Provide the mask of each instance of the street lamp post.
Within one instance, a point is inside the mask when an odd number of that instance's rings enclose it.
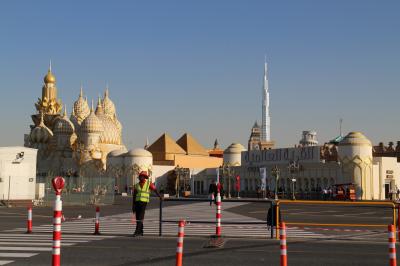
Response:
[[[288,167],[290,174],[291,172],[292,190],[292,200],[295,200],[295,186],[296,178],[294,177],[295,173],[296,173],[300,170],[300,166],[298,162],[299,161],[293,161],[291,162],[290,162]]]
[[[227,176],[228,180],[228,193],[227,198],[231,198],[231,177],[233,173],[233,169],[231,165],[229,164],[224,164],[222,170],[223,168],[223,175]]]
[[[278,200],[278,183],[280,174],[280,170],[277,166],[276,164],[272,169],[271,172],[272,176],[276,177],[275,178],[275,200]]]

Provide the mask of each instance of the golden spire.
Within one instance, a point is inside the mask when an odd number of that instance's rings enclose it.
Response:
[[[67,107],[65,103],[64,108],[64,110],[63,117],[67,117]]]

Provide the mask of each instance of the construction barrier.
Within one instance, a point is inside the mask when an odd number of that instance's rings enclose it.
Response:
[[[216,235],[217,237],[221,237],[221,204],[221,197],[219,192],[217,193],[216,202]]]
[[[389,265],[391,266],[395,266],[397,265],[396,258],[396,243],[395,226],[393,225],[388,225],[388,235],[389,253]]]
[[[27,224],[27,232],[25,233],[32,233],[32,207],[28,207],[28,211]]]
[[[60,266],[61,260],[60,261],[61,251],[61,226],[62,212],[62,208],[61,193],[65,183],[64,179],[61,177],[57,177],[52,179],[52,183],[56,193],[56,198],[54,204],[53,227],[53,235],[52,262],[52,266]]]
[[[100,222],[99,224],[100,216],[100,209],[98,205],[96,208],[95,224],[95,230],[94,235],[100,235]]]
[[[344,202],[340,201],[323,201],[301,200],[277,200],[276,203],[277,209],[277,213],[279,213],[280,205],[281,203],[288,204],[294,204],[327,205],[353,205],[355,206],[359,205],[364,206],[389,206],[392,210],[392,222],[396,232],[396,211],[397,207],[395,203],[391,202],[387,202],[357,201],[353,201],[349,202],[345,201]],[[359,226],[356,224],[320,224],[318,225],[337,226]],[[278,225],[276,228],[276,239],[278,239],[279,229]],[[279,219],[279,215],[276,215],[276,224],[279,225]],[[286,224],[299,225],[304,223],[292,223],[286,222]],[[375,226],[387,226],[385,225],[372,225]]]
[[[286,233],[286,226],[284,222],[281,222],[280,225],[280,266],[287,266],[287,250]]]
[[[159,236],[163,236],[163,223],[178,223],[179,221],[175,219],[163,219],[163,212],[164,204],[167,202],[210,202],[210,199],[204,198],[165,198],[159,202]],[[266,207],[266,213],[268,208],[272,207],[273,200],[265,199],[224,199],[220,201],[222,202],[237,202],[256,203],[263,204],[267,203],[269,206]],[[261,224],[268,225],[267,220],[261,221],[230,221],[224,220],[223,223],[221,219],[220,224],[233,225],[257,225]],[[191,220],[189,217],[185,219],[187,223],[198,224],[217,224],[213,217],[210,217],[210,220]],[[273,237],[273,227],[270,232],[268,228],[266,231],[267,237],[269,234],[272,239]],[[217,225],[216,227],[216,233],[218,236]],[[220,227],[220,231],[222,234],[222,230]]]
[[[176,266],[182,266],[183,252],[183,248],[184,232],[185,220],[180,220],[178,226],[178,234],[177,241],[176,260]]]

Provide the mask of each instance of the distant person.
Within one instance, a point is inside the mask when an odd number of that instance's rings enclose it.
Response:
[[[136,229],[133,235],[134,237],[139,236],[143,236],[143,222],[146,208],[147,204],[150,200],[150,191],[154,191],[161,200],[163,200],[161,196],[158,192],[154,184],[148,180],[149,177],[146,171],[139,172],[139,183],[136,184],[134,188],[133,199],[132,211],[136,214]]]
[[[210,205],[211,207],[213,200],[215,203],[215,201],[217,194],[218,190],[215,180],[212,180],[211,184],[210,184],[208,193],[209,193],[210,201]]]
[[[277,209],[278,209],[277,205],[273,205],[273,215],[272,212],[272,207],[269,208],[267,215],[267,225],[268,231],[271,227],[275,227],[277,225],[276,222],[276,217]],[[278,223],[282,221],[282,217],[280,207],[279,210]]]

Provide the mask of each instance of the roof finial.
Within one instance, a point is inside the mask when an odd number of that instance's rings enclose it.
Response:
[[[214,150],[220,149],[219,148],[219,144],[217,139],[215,139],[214,146]]]
[[[91,105],[91,112],[94,112],[94,101],[92,98]]]
[[[101,106],[101,96],[99,92],[98,99],[98,106]]]
[[[50,58],[49,65],[49,72],[52,72],[52,62]]]
[[[340,136],[342,136],[342,126],[343,120],[341,117],[339,120],[339,124]]]
[[[109,86],[107,82],[106,84],[106,90],[105,88],[104,98],[108,98],[109,96]]]
[[[80,95],[78,96],[83,97],[83,85],[81,81],[80,91]]]
[[[67,117],[67,107],[65,103],[64,107],[64,111],[63,116],[66,117]]]
[[[144,148],[146,151],[148,149],[149,145],[149,140],[147,136],[146,138],[146,142]]]

